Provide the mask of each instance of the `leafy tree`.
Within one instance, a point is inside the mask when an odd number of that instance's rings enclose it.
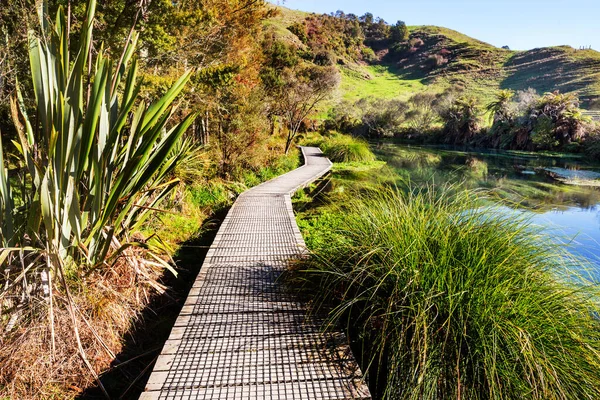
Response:
[[[408,28],[405,23],[406,22],[400,21],[398,21],[395,25],[391,27],[391,35],[390,39],[394,42],[396,43],[401,42],[406,42],[409,38],[409,32]]]
[[[541,124],[550,131],[554,139],[558,145],[562,146],[581,139],[584,133],[584,124],[587,120],[583,115],[579,107],[579,100],[577,96],[573,94],[564,94],[557,91],[551,93],[547,93],[540,99],[530,113],[530,118],[533,122],[534,130]],[[548,124],[551,124],[552,128],[547,128]]]
[[[275,94],[272,100],[279,104],[279,111],[285,122],[288,130],[285,148],[285,153],[287,154],[296,137],[300,131],[303,123],[315,110],[320,103],[329,97],[332,91],[339,85],[340,77],[336,67],[325,67],[305,65],[300,65],[296,68],[285,71],[285,83]]]
[[[361,23],[368,26],[374,23],[374,17],[372,13],[367,12],[362,16],[359,19]]]
[[[492,113],[493,123],[490,132],[494,138],[494,145],[502,148],[523,149],[551,149],[562,148],[574,142],[580,142],[584,137],[589,119],[584,117],[579,106],[579,100],[575,94],[562,94],[557,91],[540,97],[533,89],[525,91],[520,91],[516,93],[506,90],[500,91],[493,102],[488,105],[487,109]]]

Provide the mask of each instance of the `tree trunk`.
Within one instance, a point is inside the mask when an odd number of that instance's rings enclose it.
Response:
[[[297,132],[298,131],[293,128],[289,128],[288,135],[286,140],[285,153],[287,155],[292,144],[294,139]]]
[[[205,146],[209,144],[209,124],[208,111],[205,116],[198,118],[199,122],[198,127],[199,134],[198,137],[202,145],[206,145]]]
[[[273,116],[270,117],[270,121],[271,125],[270,135],[273,136],[275,133],[276,123],[276,119],[277,117],[273,115]]]

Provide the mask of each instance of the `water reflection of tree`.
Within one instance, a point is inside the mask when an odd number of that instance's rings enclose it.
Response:
[[[392,145],[382,145],[377,148],[378,155],[387,161],[389,166],[395,169],[404,176],[409,176],[412,184],[431,184],[432,182],[436,185],[453,184],[473,189],[485,189],[492,198],[513,208],[524,208],[539,212],[546,212],[553,209],[565,209],[576,207],[588,210],[596,207],[600,202],[600,190],[596,188],[567,185],[554,181],[543,174],[526,175],[521,172],[525,169],[531,170],[539,166],[559,165],[577,168],[582,166],[571,160],[540,158],[513,156],[509,154],[486,154],[478,152],[455,151]]]

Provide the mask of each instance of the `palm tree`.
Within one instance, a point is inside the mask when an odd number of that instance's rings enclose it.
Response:
[[[533,120],[536,121],[545,118],[551,121],[553,125],[553,136],[562,146],[582,138],[584,130],[584,125],[589,119],[582,114],[579,105],[579,99],[575,94],[569,93],[564,94],[556,91],[551,93],[547,93],[539,100],[531,114]]]
[[[443,111],[440,116],[444,122],[445,130],[456,143],[466,143],[476,134],[479,129],[479,121],[480,110],[476,98],[463,96],[455,100],[448,109]]]
[[[515,94],[515,92],[509,89],[499,90],[495,97],[495,100],[487,105],[486,110],[490,113],[490,117],[494,123],[501,121],[502,122],[510,122],[513,117],[513,113],[510,108],[510,104]]]

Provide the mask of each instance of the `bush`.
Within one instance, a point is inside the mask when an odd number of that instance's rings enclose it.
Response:
[[[298,37],[301,42],[305,44],[308,42],[308,38],[307,33],[306,26],[304,23],[296,22],[287,28],[288,30]]]
[[[372,194],[351,202],[339,214],[344,218],[329,218],[330,227],[324,241],[309,235],[314,255],[302,277],[308,279],[321,304],[333,304],[337,306],[329,313],[333,322],[350,327],[350,336],[363,348],[362,364],[371,376],[372,389],[385,399],[439,399],[443,398],[482,399],[518,398],[537,399],[600,399],[600,352],[597,286],[585,285],[583,278],[573,279],[573,270],[580,267],[558,246],[521,219],[488,209],[475,208],[471,192],[457,195],[419,191],[406,194],[390,190]]]
[[[375,53],[371,48],[367,47],[363,47],[361,50],[361,56],[363,60],[369,63],[371,63],[377,61],[377,57]]]
[[[431,69],[439,68],[440,67],[448,63],[448,59],[443,56],[440,54],[433,54],[428,56],[425,62],[425,65]]]
[[[316,65],[325,66],[332,66],[336,64],[337,62],[337,58],[336,54],[332,51],[321,51],[315,55],[314,62]]]
[[[444,125],[444,130],[447,135],[447,141],[452,141],[463,144],[469,143],[478,132],[479,134],[480,112],[478,102],[474,97],[467,97],[463,96],[456,99],[447,106],[440,109],[440,117]]]
[[[376,137],[393,136],[400,131],[402,124],[405,122],[406,114],[409,108],[406,102],[398,100],[386,100],[379,99],[361,104],[357,103],[358,108],[363,110],[362,123],[366,127],[368,135]]]
[[[410,40],[409,43],[411,47],[418,48],[424,45],[424,41],[420,38],[414,38]]]
[[[585,142],[583,143],[584,149],[585,154],[592,158],[596,160],[600,160],[600,131],[596,130],[591,132],[586,138]]]
[[[361,110],[358,109],[354,103],[344,100],[338,105],[332,108],[328,112],[327,118],[323,123],[322,128],[326,131],[335,131],[345,133],[352,133],[361,126]]]

